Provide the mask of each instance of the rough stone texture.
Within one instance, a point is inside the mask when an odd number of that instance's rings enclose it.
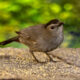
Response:
[[[37,63],[34,59],[32,55],[30,54],[28,49],[24,49],[10,48],[0,48],[0,80],[80,80],[80,48],[75,49],[69,48],[59,48],[51,52],[49,52],[49,56],[50,54],[54,61],[54,62],[49,61],[48,57],[43,53],[36,52],[35,55],[39,61],[44,62],[46,63]]]

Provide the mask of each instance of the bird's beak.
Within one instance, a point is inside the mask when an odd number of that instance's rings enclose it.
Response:
[[[58,26],[60,26],[64,24],[63,22],[59,22]]]

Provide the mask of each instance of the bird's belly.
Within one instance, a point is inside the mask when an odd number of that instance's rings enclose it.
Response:
[[[33,49],[33,51],[46,52],[52,51],[53,50],[57,48],[58,46],[58,44],[51,42],[53,43],[45,42],[43,43],[38,43],[38,45],[34,45],[32,49]]]
[[[60,45],[63,41],[63,36],[56,38],[53,40],[46,40],[48,41],[44,40],[39,42],[37,48],[44,52],[48,52],[53,50],[57,48],[59,45],[60,47]]]
[[[62,38],[58,38],[51,40],[45,40],[42,38],[40,38],[34,42],[35,41],[29,41],[29,43],[27,39],[25,43],[24,40],[21,40],[21,42],[29,47],[31,51],[36,52],[47,52],[51,51],[55,49],[62,43],[63,39],[63,36]]]

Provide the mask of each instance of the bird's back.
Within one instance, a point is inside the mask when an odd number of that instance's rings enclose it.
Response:
[[[42,40],[43,31],[44,32],[42,27],[44,27],[44,24],[40,24],[42,25],[32,26],[28,28],[26,28],[20,31],[19,36],[19,38],[20,42],[28,46],[30,46],[28,47],[34,51],[42,51],[40,48],[40,47],[42,44],[40,40]],[[44,41],[42,41],[42,42],[43,42]],[[44,44],[43,43],[43,45],[44,45]]]

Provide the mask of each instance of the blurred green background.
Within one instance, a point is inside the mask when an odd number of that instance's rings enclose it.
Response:
[[[16,31],[17,31],[24,28],[29,27],[29,26],[38,24],[45,23],[52,19],[56,18],[64,22],[65,23],[64,26],[64,41],[62,45],[62,47],[67,47],[76,48],[80,47],[80,0],[0,0],[0,42],[10,38],[16,36],[15,30]],[[10,44],[9,44],[3,47],[19,47],[17,48],[26,47],[22,44],[19,44],[19,43],[14,42]]]

